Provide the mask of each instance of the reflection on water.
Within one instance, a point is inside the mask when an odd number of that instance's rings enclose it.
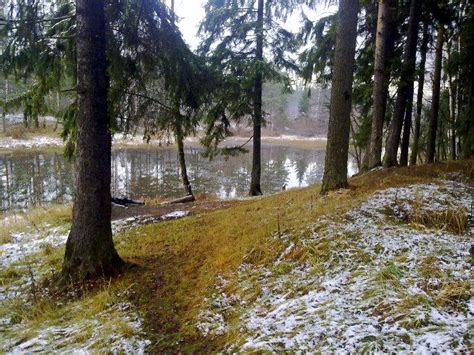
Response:
[[[27,154],[0,154],[0,194],[2,211],[12,208],[27,208],[40,205],[46,202],[63,203],[72,199],[74,187],[74,174],[72,166],[58,153],[31,153]],[[171,148],[161,148],[159,149],[126,149],[114,151],[112,161],[112,195],[117,196],[125,196],[135,199],[158,196],[169,197],[178,197],[184,194],[180,179],[176,151]],[[324,150],[307,150],[284,146],[263,145],[262,150],[262,188],[265,193],[279,191],[285,183],[287,188],[307,186],[322,179],[324,160]],[[215,194],[221,198],[232,198],[247,195],[250,179],[251,163],[250,154],[227,158],[219,157],[210,162],[201,156],[201,150],[190,147],[186,152],[187,156],[188,170],[194,190],[198,193]],[[355,173],[354,164],[349,163],[349,174]]]

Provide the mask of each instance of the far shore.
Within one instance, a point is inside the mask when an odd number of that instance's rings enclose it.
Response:
[[[60,152],[64,147],[65,143],[58,133],[47,129],[42,129],[37,132],[27,132],[19,136],[11,136],[7,134],[0,134],[0,153],[6,153],[36,151],[56,151]],[[174,147],[175,145],[172,139],[166,137],[160,138],[152,137],[148,142],[140,135],[133,135],[115,134],[113,141],[113,149],[133,148],[154,149],[161,147]],[[327,139],[324,137],[308,137],[292,135],[280,135],[278,136],[262,136],[262,142],[266,144],[290,146],[302,149],[325,149]],[[246,149],[252,149],[252,141],[251,137],[232,136],[226,139],[222,144],[224,146],[242,146]],[[199,137],[188,137],[185,142],[189,146],[197,148],[200,146]]]

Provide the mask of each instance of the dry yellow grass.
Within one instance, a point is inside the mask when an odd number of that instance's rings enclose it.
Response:
[[[350,179],[351,189],[331,193],[325,197],[319,196],[320,186],[316,185],[307,188],[291,190],[270,196],[247,200],[225,210],[219,210],[194,216],[181,220],[141,227],[129,233],[129,242],[118,250],[127,259],[145,267],[146,271],[132,277],[141,279],[136,288],[140,304],[147,312],[147,325],[156,329],[156,324],[163,324],[154,333],[158,350],[174,350],[178,348],[183,351],[218,350],[227,339],[219,339],[213,344],[200,338],[191,321],[200,309],[203,298],[211,292],[217,275],[222,275],[230,279],[241,263],[263,264],[272,263],[285,247],[275,236],[279,231],[296,238],[308,225],[324,215],[338,216],[367,198],[369,194],[384,188],[431,181],[435,177],[454,171],[461,171],[468,176],[473,177],[472,161],[466,161],[410,168],[395,168],[373,172]],[[305,258],[309,256],[295,254],[294,258]],[[173,334],[164,340],[162,333]]]

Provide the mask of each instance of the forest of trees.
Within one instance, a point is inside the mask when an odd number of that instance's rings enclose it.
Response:
[[[298,102],[297,112],[301,119],[308,119],[309,99],[315,95],[314,86],[330,89],[327,143],[322,193],[348,186],[347,165],[349,154],[355,155],[361,172],[381,166],[411,165],[471,157],[474,152],[474,12],[469,0],[339,0],[339,12],[321,17],[316,12],[321,5],[334,2],[311,0],[208,0],[205,6],[206,16],[200,26],[201,44],[195,53],[188,47],[180,33],[174,3],[158,0],[2,0],[0,8],[1,93],[0,104],[3,113],[22,109],[26,125],[38,125],[38,117],[52,112],[62,124],[67,155],[75,157],[77,175],[72,227],[67,243],[61,280],[67,282],[114,274],[127,266],[115,251],[111,227],[111,137],[116,132],[134,133],[139,127],[146,140],[153,135],[169,135],[176,139],[184,191],[194,198],[186,169],[184,138],[198,133],[209,157],[224,152],[238,153],[243,147],[222,150],[219,145],[232,131],[233,125],[248,125],[252,131],[252,168],[249,196],[261,195],[261,130],[273,116],[286,117],[282,102],[265,94],[279,88],[282,98],[304,82],[306,87]],[[287,17],[303,12],[303,25],[298,32],[285,28]]]

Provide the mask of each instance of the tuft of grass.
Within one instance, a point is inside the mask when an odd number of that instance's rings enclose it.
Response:
[[[293,265],[287,262],[282,262],[272,267],[272,270],[275,274],[280,275],[285,275],[290,273],[293,269]]]
[[[464,234],[468,225],[468,214],[466,208],[457,208],[459,209],[448,208],[442,211],[425,211],[414,208],[412,212],[409,216],[409,222],[410,222],[416,225],[421,225],[430,228],[445,230],[457,234]]]
[[[6,136],[15,139],[22,139],[26,138],[27,129],[22,125],[16,125],[9,128],[8,129],[6,133]]]
[[[438,294],[435,298],[434,301],[437,306],[454,310],[461,311],[465,311],[467,307],[466,304],[473,295],[471,283],[466,280],[464,281],[457,281],[449,282],[445,283]]]
[[[17,279],[24,275],[26,271],[25,267],[21,269],[14,266],[8,266],[10,267],[2,268],[0,271],[0,279],[2,284],[3,284],[8,280]]]
[[[382,283],[390,283],[396,286],[400,286],[400,281],[404,275],[403,271],[394,263],[393,262],[389,262],[386,266],[381,269],[376,275],[376,281]]]
[[[433,255],[431,255],[424,258],[419,262],[418,267],[418,271],[421,276],[426,279],[435,278],[439,279],[443,278],[444,274],[440,268],[439,265],[439,261],[437,257]]]

